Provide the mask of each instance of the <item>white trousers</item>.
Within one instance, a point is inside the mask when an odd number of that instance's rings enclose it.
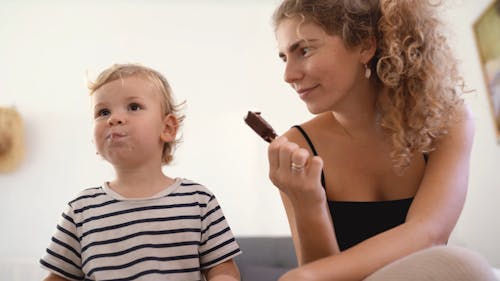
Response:
[[[462,281],[498,281],[489,263],[480,255],[468,249],[450,246],[436,246],[412,254],[406,257],[389,264],[367,277],[364,281]]]

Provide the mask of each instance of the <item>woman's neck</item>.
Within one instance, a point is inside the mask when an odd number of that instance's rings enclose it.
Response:
[[[343,129],[348,135],[355,136],[360,136],[380,130],[380,126],[379,122],[380,114],[377,108],[377,101],[379,92],[379,88],[374,81],[370,80],[353,90],[345,100],[331,111],[335,120]]]

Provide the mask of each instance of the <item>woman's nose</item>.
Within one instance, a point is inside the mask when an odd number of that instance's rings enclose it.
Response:
[[[284,80],[288,83],[293,83],[299,80],[303,77],[303,73],[299,66],[296,62],[288,61],[286,64],[284,74]]]

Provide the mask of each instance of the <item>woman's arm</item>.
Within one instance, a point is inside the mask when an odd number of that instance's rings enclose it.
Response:
[[[291,231],[297,258],[299,265],[303,265],[309,262],[340,253],[338,246],[330,217],[328,206],[325,204],[318,205],[317,208],[304,208],[304,210],[294,210],[294,206],[284,192],[280,192],[282,200],[287,216]]]
[[[224,262],[208,269],[209,270],[203,271],[207,281],[240,281],[240,274],[238,268],[233,259]]]
[[[320,259],[300,267],[286,274],[281,280],[361,280],[370,274],[391,262],[424,248],[434,245],[446,243],[460,215],[465,200],[468,180],[470,154],[473,138],[474,126],[469,110],[463,109],[456,123],[452,124],[447,135],[440,139],[434,152],[430,153],[423,179],[408,213],[406,222],[394,228],[379,234],[339,254]]]
[[[309,151],[300,147],[307,147],[307,143],[303,142],[297,130],[289,130],[284,136],[280,137],[270,144],[269,151],[270,178],[274,185],[279,188],[291,230],[299,266],[312,261],[339,253],[339,250],[329,212],[326,199],[326,194],[321,184],[321,173],[323,165],[322,160],[318,157],[312,157]],[[305,167],[302,171],[291,170],[291,162]]]

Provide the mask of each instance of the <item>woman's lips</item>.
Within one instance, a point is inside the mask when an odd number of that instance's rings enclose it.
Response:
[[[306,96],[313,90],[319,86],[319,84],[315,85],[311,87],[304,88],[300,88],[296,90],[299,95],[302,99]]]

